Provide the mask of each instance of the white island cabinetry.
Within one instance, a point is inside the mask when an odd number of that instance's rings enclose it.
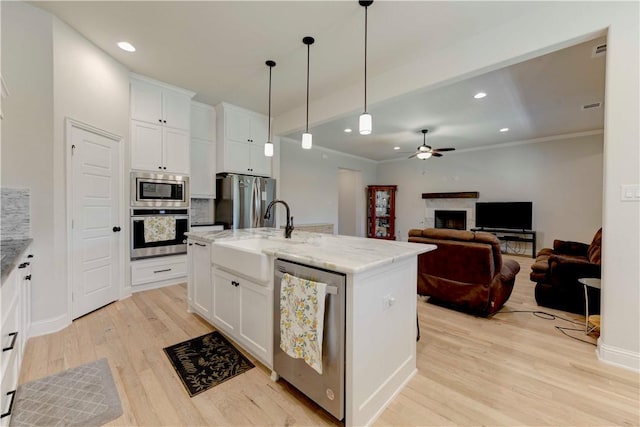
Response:
[[[188,254],[187,252],[189,270],[188,285],[188,299],[191,309],[207,320],[211,320],[212,311],[212,307],[211,264],[210,266],[211,253],[210,249],[211,243],[196,241],[189,239],[188,242]]]
[[[291,239],[284,239],[280,229],[260,228],[243,230],[226,230],[215,233],[189,233],[189,238],[211,243],[212,288],[212,314],[211,323],[272,369],[274,346],[278,344],[279,325],[273,324],[274,311],[278,306],[279,295],[274,295],[274,260],[281,259],[309,267],[345,274],[346,279],[344,388],[345,404],[345,425],[371,425],[385,408],[416,372],[416,301],[417,259],[419,254],[435,249],[434,245],[378,240],[295,231]],[[195,302],[190,302],[190,310],[196,311]]]

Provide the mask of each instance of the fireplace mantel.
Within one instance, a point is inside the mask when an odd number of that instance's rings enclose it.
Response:
[[[422,199],[441,199],[448,198],[455,199],[466,198],[479,199],[479,192],[440,192],[438,193],[422,193]]]

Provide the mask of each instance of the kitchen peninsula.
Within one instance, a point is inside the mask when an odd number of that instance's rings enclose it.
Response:
[[[346,425],[370,425],[416,372],[416,280],[418,255],[436,249],[431,245],[294,231],[291,239],[285,239],[282,230],[269,228],[189,233],[189,263],[188,310],[199,314],[271,369],[274,370],[274,347],[278,346],[279,325],[274,325],[274,312],[279,302],[279,296],[274,296],[274,262],[279,259],[289,261],[302,266],[342,274],[345,278],[346,301],[344,319],[344,420]],[[320,390],[333,401],[333,390]],[[278,379],[278,374],[274,372],[271,379]]]

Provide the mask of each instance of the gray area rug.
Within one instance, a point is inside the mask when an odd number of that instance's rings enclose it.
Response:
[[[100,426],[122,415],[122,409],[119,396],[113,380],[107,359],[103,359],[83,365],[28,383],[19,386],[17,391],[10,421],[10,426]]]

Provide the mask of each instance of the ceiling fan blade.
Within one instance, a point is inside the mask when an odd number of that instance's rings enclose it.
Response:
[[[442,157],[443,155],[437,152],[432,152],[432,156],[435,157]]]
[[[454,148],[439,148],[432,150],[435,152],[442,152],[453,151],[456,149]]]
[[[418,153],[415,153],[411,155],[408,157],[410,159],[416,157]]]

